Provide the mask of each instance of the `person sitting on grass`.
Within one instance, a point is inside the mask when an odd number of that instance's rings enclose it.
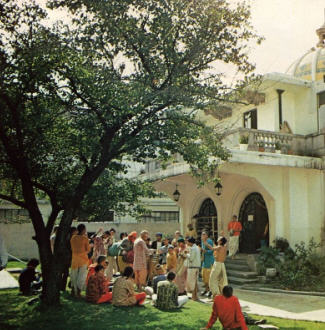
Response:
[[[35,294],[40,289],[42,285],[42,281],[40,279],[40,275],[39,273],[36,277],[36,270],[35,270],[39,263],[38,259],[33,258],[32,257],[27,264],[27,268],[25,268],[22,272],[19,277],[19,284],[20,292],[24,295],[28,295]]]
[[[97,258],[97,262],[88,266],[88,272],[86,280],[86,286],[87,284],[89,279],[94,273],[95,275],[95,267],[98,265],[102,265],[104,267],[104,271],[105,271],[108,265],[108,262],[106,260],[106,256],[102,255]],[[106,282],[109,283],[110,279],[106,278]]]
[[[218,318],[224,329],[236,329],[247,330],[248,328],[246,324],[245,319],[243,314],[237,297],[233,296],[233,290],[231,286],[224,286],[222,293],[222,295],[217,295],[214,299],[213,307],[211,316],[207,325],[204,329],[208,329],[211,328]]]
[[[132,267],[127,266],[124,271],[123,276],[117,278],[113,286],[113,293],[112,302],[114,306],[127,306],[142,305],[146,298],[146,293],[142,292],[135,295],[134,288],[134,272]]]
[[[112,292],[108,292],[108,289],[105,276],[104,275],[104,268],[102,265],[98,264],[94,269],[94,274],[90,276],[90,277],[87,284],[86,293],[86,300],[89,302],[99,304],[109,302],[111,302],[112,298]]]
[[[168,310],[178,308],[180,308],[190,299],[186,296],[178,296],[178,288],[174,282],[176,276],[174,272],[168,272],[166,281],[161,281],[158,283],[157,294],[152,296],[152,300],[153,300],[155,307],[164,310]]]

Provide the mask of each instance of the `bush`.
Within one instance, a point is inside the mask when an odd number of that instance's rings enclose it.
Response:
[[[262,247],[257,262],[257,271],[259,275],[265,275],[266,273],[266,269],[269,268],[277,268],[278,270],[278,264],[280,263],[280,259],[279,250],[275,247],[270,247],[272,246],[268,247]]]
[[[289,247],[289,243],[287,239],[283,238],[277,238],[273,241],[274,243],[276,248],[281,252],[285,252]]]

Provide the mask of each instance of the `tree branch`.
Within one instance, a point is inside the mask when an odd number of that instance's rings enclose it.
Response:
[[[0,194],[0,199],[2,199],[10,202],[22,208],[28,209],[27,208],[27,206],[24,202],[14,198],[14,197],[9,196],[2,194]]]

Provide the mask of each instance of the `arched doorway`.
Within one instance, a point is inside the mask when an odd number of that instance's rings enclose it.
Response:
[[[261,194],[257,193],[251,193],[246,197],[241,206],[239,214],[239,220],[242,224],[243,230],[240,236],[240,241],[239,248],[240,252],[245,253],[256,253],[260,249],[262,245],[268,246],[269,242],[269,221],[267,208],[264,200]]]
[[[218,234],[218,226],[217,211],[213,201],[209,198],[203,201],[199,210],[199,213],[193,217],[196,219],[196,229],[198,236],[199,240],[200,239],[202,231],[205,230],[209,232],[211,238],[217,238]]]

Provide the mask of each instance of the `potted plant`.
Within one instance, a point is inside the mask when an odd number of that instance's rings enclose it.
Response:
[[[276,141],[275,146],[275,153],[280,154],[281,154],[281,143],[278,141]]]
[[[263,141],[259,141],[261,142],[258,142],[258,151],[263,152],[265,151],[265,143]]]
[[[242,135],[241,137],[240,135],[239,144],[240,150],[246,151],[248,147],[248,136],[246,135]]]

